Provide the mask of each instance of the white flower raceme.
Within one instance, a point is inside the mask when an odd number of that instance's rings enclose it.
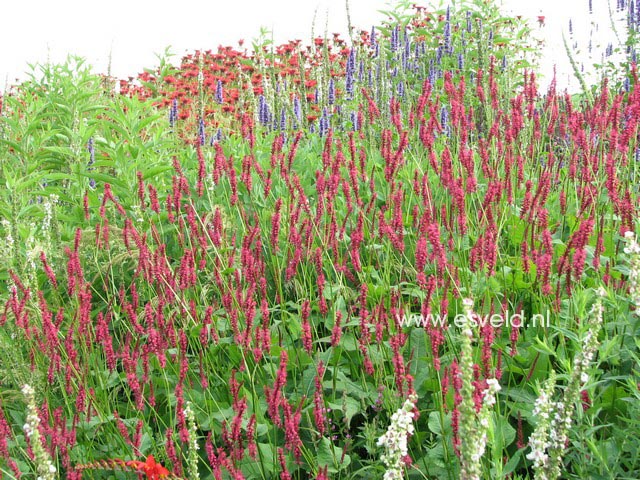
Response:
[[[482,472],[482,468],[481,459],[485,452],[487,441],[487,433],[490,427],[491,415],[491,410],[496,402],[496,394],[501,388],[497,379],[487,379],[488,388],[483,391],[483,402],[480,411],[476,413],[475,421],[472,427],[472,422],[465,419],[464,423],[470,428],[462,428],[464,435],[463,441],[461,443],[461,456],[462,462],[461,475],[461,479],[468,480],[480,480]]]
[[[199,480],[198,461],[198,452],[199,447],[197,439],[197,427],[195,419],[195,415],[192,408],[191,402],[187,402],[184,412],[186,418],[189,431],[188,465],[189,476],[190,480]]]
[[[533,413],[538,419],[538,425],[528,441],[532,451],[525,457],[533,462],[534,469],[536,472],[536,479],[542,480],[546,480],[546,476],[545,469],[548,464],[549,458],[547,451],[550,445],[549,432],[551,421],[550,422],[555,406],[552,400],[553,392],[555,385],[555,373],[552,371],[550,376],[535,403]]]
[[[44,211],[44,215],[41,227],[42,232],[47,239],[50,235],[51,224],[54,216],[54,207],[57,205],[59,197],[56,195],[51,195],[46,199],[44,200],[43,207]]]
[[[6,219],[0,220],[0,225],[4,230],[5,234],[3,240],[5,241],[0,242],[0,254],[3,258],[8,260],[10,263],[13,258],[14,252],[15,240],[12,233],[14,226]],[[11,263],[8,265],[11,266]]]
[[[635,311],[636,315],[640,315],[640,246],[637,241],[633,232],[629,231],[625,233],[626,246],[623,251],[630,256],[629,275],[629,292],[630,298],[636,309]]]
[[[416,395],[411,395],[400,409],[393,414],[387,432],[378,439],[377,445],[385,448],[385,453],[380,457],[387,468],[383,478],[385,480],[401,480],[403,476],[404,457],[408,456],[408,439],[414,432],[413,420],[414,416],[413,412],[417,399]]]
[[[460,480],[480,480],[482,473],[482,457],[485,452],[487,441],[487,434],[491,426],[492,409],[496,402],[496,394],[501,388],[497,379],[487,379],[487,387],[482,393],[482,406],[477,412],[474,398],[475,388],[473,384],[474,374],[473,348],[472,344],[475,336],[473,327],[474,323],[473,300],[467,298],[462,300],[463,309],[467,320],[461,330],[460,365],[461,388],[460,393],[462,399],[458,407],[460,415],[459,426],[460,450],[459,448],[461,468],[460,475]]]
[[[588,328],[583,337],[580,349],[574,358],[573,366],[568,383],[561,400],[556,402],[552,401],[555,385],[555,374],[552,370],[551,375],[536,401],[533,413],[538,420],[536,427],[529,440],[531,451],[527,454],[527,458],[532,461],[536,480],[550,480],[558,478],[561,473],[562,458],[568,441],[568,433],[571,426],[575,405],[579,398],[580,392],[589,377],[587,372],[596,354],[599,345],[598,336],[603,320],[603,309],[602,300],[606,293],[601,287],[597,292],[599,297],[591,309],[587,323]]]
[[[27,416],[25,425],[23,427],[25,434],[28,438],[34,457],[34,461],[36,465],[36,470],[38,475],[37,480],[56,480],[56,467],[54,466],[50,455],[43,446],[38,427],[40,420],[35,400],[35,391],[30,385],[26,384],[22,388],[22,392],[25,397],[27,405]]]

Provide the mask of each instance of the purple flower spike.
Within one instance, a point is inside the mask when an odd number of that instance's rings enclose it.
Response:
[[[221,80],[217,80],[215,95],[215,100],[218,104],[222,104],[224,101],[223,90],[223,86]]]
[[[206,138],[205,133],[205,126],[204,121],[201,117],[199,120],[199,127],[198,131],[199,143],[202,146],[204,146]]]

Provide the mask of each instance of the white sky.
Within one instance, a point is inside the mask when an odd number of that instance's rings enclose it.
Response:
[[[296,37],[308,42],[311,36],[314,12],[317,11],[315,33],[322,36],[326,25],[329,33],[347,31],[345,0],[153,0],[109,0],[101,3],[88,0],[0,0],[0,90],[4,90],[5,79],[11,84],[16,78],[25,78],[29,63],[50,61],[61,62],[70,53],[84,56],[97,72],[107,72],[109,52],[112,56],[112,74],[121,77],[133,76],[144,68],[153,68],[157,63],[156,55],[169,47],[178,56],[198,48],[215,50],[219,44],[237,46],[238,39],[245,39],[247,46],[258,36],[261,25],[271,30],[277,44]],[[602,23],[597,38],[603,39],[608,22],[607,2],[616,0],[593,0],[594,15],[588,16],[588,0],[504,0],[505,10],[531,19],[537,33],[547,41],[544,64],[548,73],[554,63],[568,70],[560,31],[567,30],[569,17],[573,17],[574,30],[581,32],[585,39],[593,26],[589,23],[596,18]],[[387,0],[349,0],[353,27],[366,30],[386,17],[378,11],[389,8]],[[545,15],[546,26],[539,28],[535,19],[537,15]],[[565,75],[559,75],[560,85],[566,85]]]

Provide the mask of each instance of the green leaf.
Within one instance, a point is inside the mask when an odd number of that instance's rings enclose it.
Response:
[[[114,176],[98,172],[79,172],[79,175],[89,178],[93,178],[94,180],[99,181],[104,183],[108,183],[114,186],[116,186],[126,190],[127,188],[126,184],[120,180],[115,177]]]
[[[317,452],[317,458],[318,466],[322,468],[326,466],[329,473],[337,473],[347,467],[351,463],[351,459],[349,455],[344,453],[343,449],[335,445],[327,438],[323,437],[320,442]]]
[[[502,438],[502,442],[503,448],[505,448],[512,444],[515,439],[516,434],[516,430],[512,427],[508,421],[504,419],[499,419],[500,430],[500,434]]]
[[[541,353],[546,354],[553,357],[556,355],[556,351],[548,345],[538,337],[534,337],[534,344],[532,345],[533,349]]]
[[[508,461],[504,466],[501,472],[504,477],[512,473],[516,468],[519,465],[522,454],[522,450],[518,450]]]
[[[142,171],[144,180],[154,177],[160,174],[173,169],[173,167],[169,165],[159,165],[144,170]]]
[[[330,402],[327,404],[334,412],[338,411],[342,412],[346,421],[347,425],[349,425],[351,420],[355,414],[361,411],[361,405],[358,401],[353,398],[346,396],[338,402]]]
[[[445,435],[446,436],[451,433],[451,418],[449,414],[447,414],[442,417],[439,411],[432,411],[429,415],[428,422],[428,426],[429,430],[437,435],[441,436]],[[442,422],[443,419],[444,425]]]

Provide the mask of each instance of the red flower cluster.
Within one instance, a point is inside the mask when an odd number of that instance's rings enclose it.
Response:
[[[170,475],[170,471],[166,468],[160,464],[155,461],[153,454],[147,457],[146,462],[136,461],[128,461],[124,463],[128,466],[131,467],[137,471],[145,474],[146,478],[149,480],[162,480]]]

